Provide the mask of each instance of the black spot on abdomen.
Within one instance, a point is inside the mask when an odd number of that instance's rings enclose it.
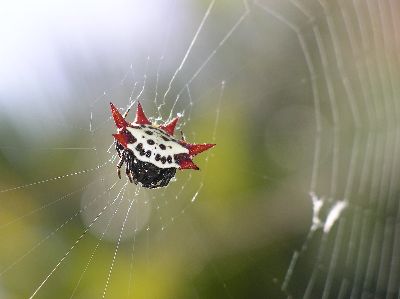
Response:
[[[147,142],[149,145],[154,145],[155,143],[152,139],[148,139]]]
[[[163,144],[160,144],[159,147],[163,150],[167,149],[165,148],[167,147]]]
[[[126,135],[128,143],[128,144],[132,144],[136,142],[137,140],[129,131],[125,129],[122,133]]]
[[[137,140],[131,133],[128,138],[128,143],[132,144],[136,142]]]

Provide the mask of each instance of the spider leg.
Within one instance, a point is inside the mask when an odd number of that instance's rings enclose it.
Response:
[[[185,137],[183,131],[182,130],[180,131],[181,135],[181,140],[184,141],[185,141]]]
[[[131,184],[132,182],[133,184],[133,179],[131,173],[131,172],[127,167],[126,170],[126,174]]]
[[[121,158],[121,146],[118,142],[114,142],[115,146],[115,148],[119,157]]]
[[[125,161],[125,157],[122,155],[117,165],[117,173],[120,180],[121,178],[121,168],[123,164]]]
[[[136,101],[135,101],[131,102],[131,103],[124,114],[123,115],[124,118],[126,118],[131,109]]]

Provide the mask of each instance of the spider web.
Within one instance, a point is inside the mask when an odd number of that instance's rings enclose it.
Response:
[[[367,298],[393,298],[399,295],[400,276],[398,219],[400,209],[397,198],[399,171],[398,89],[399,85],[399,5],[395,0],[379,1],[268,1],[264,0],[223,2],[214,0],[207,3],[196,1],[151,1],[145,5],[119,3],[114,7],[103,3],[94,11],[105,19],[116,13],[119,17],[117,27],[107,30],[112,24],[90,14],[94,5],[80,6],[83,17],[92,17],[101,42],[90,36],[87,49],[72,48],[61,41],[70,34],[56,27],[58,51],[62,54],[59,62],[51,51],[43,54],[51,62],[43,74],[62,68],[63,77],[48,78],[44,88],[36,81],[25,88],[32,93],[30,102],[25,105],[26,94],[18,92],[22,77],[0,73],[4,86],[0,91],[3,109],[2,126],[0,202],[1,206],[0,293],[2,298]],[[217,148],[196,158],[201,172],[181,171],[167,188],[149,191],[117,178],[115,167],[117,160],[110,135],[116,130],[109,110],[110,100],[123,112],[141,102],[151,121],[160,124],[180,115],[177,132],[191,142],[216,142]],[[13,65],[13,73],[33,77],[22,62],[10,59],[13,47],[4,46],[2,66]],[[68,15],[68,11],[50,7],[54,17]],[[13,34],[16,41],[26,28],[22,27]],[[7,19],[6,25],[18,23],[19,17]],[[1,10],[13,16],[13,6]],[[40,42],[22,35],[34,46]],[[76,22],[78,31],[87,26]],[[28,55],[28,65],[36,67]],[[41,13],[28,10],[28,15]],[[81,58],[80,52],[91,54]],[[133,110],[127,118],[133,120]]]

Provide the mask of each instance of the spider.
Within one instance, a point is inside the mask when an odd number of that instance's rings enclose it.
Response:
[[[120,159],[117,165],[117,174],[121,180],[121,168],[125,163],[125,169],[126,175],[131,183],[140,184],[144,187],[150,189],[164,187],[168,185],[172,178],[174,178],[177,170],[190,169],[199,170],[198,166],[191,159],[196,155],[216,145],[214,144],[191,144],[186,142],[183,137],[180,141],[173,136],[175,128],[179,118],[175,118],[170,122],[166,124],[158,126],[151,123],[145,115],[139,102],[137,106],[136,117],[134,123],[128,123],[125,119],[129,110],[123,117],[114,105],[110,103],[113,118],[117,127],[117,133],[113,135],[115,142],[115,148]]]

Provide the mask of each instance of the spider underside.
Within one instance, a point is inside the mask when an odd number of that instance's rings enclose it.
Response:
[[[176,168],[173,167],[169,168],[160,168],[156,166],[151,163],[145,162],[138,160],[131,150],[123,147],[119,142],[115,142],[115,147],[117,152],[120,159],[117,165],[117,172],[120,179],[121,177],[121,168],[125,163],[126,169],[126,175],[131,183],[135,183],[136,184],[140,183],[143,187],[152,189],[167,186],[176,173]]]

